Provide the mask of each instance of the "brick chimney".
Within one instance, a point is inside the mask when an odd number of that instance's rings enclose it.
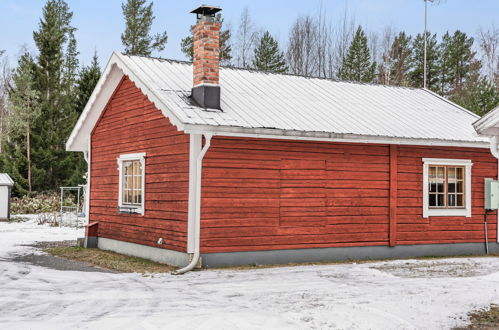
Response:
[[[197,14],[197,22],[193,30],[193,80],[192,97],[196,103],[205,108],[209,108],[220,109],[219,61],[219,45],[220,23],[215,21],[215,14],[221,10],[221,8],[203,5],[190,12]]]

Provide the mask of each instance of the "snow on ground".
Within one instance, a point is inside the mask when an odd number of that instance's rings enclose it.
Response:
[[[383,329],[446,329],[463,323],[468,311],[499,302],[499,258],[469,258],[426,260],[405,260],[371,263],[289,267],[248,270],[213,270],[192,272],[182,276],[76,272],[72,271],[60,271],[12,261],[11,256],[34,252],[32,247],[21,245],[41,241],[56,241],[72,239],[83,235],[83,229],[58,228],[38,225],[32,220],[21,223],[0,223],[0,329],[67,329],[71,328],[112,329]]]

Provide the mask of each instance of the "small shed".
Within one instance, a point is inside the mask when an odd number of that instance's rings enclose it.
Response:
[[[0,220],[9,220],[10,218],[11,191],[14,184],[14,182],[8,174],[4,173],[0,173]]]

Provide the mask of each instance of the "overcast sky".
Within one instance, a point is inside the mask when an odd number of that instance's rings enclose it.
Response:
[[[276,0],[248,0],[244,1],[210,0],[208,3],[222,7],[225,21],[235,28],[242,9],[247,6],[257,28],[271,31],[281,42],[285,43],[290,26],[299,14],[316,14],[321,5],[325,8],[331,20],[336,20],[344,14],[345,10],[360,24],[370,32],[375,31],[381,32],[388,24],[399,30],[403,30],[413,35],[423,30],[424,0]],[[122,0],[66,0],[74,13],[73,24],[78,30],[76,34],[82,64],[88,64],[94,51],[97,50],[102,66],[106,63],[112,52],[122,50],[120,35],[124,28],[124,24],[120,7]],[[480,27],[499,26],[499,0],[441,0],[439,5],[429,5],[429,28],[440,35],[446,31],[460,29],[474,36]],[[13,62],[19,53],[19,49],[24,45],[34,51],[32,32],[38,28],[38,24],[45,1],[37,0],[0,0],[0,50],[5,49]],[[189,33],[189,26],[196,20],[189,12],[200,4],[208,1],[172,0],[155,0],[154,11],[156,18],[153,24],[153,32],[168,31],[169,39],[165,51],[153,55],[167,58],[184,59],[179,46],[180,40]]]

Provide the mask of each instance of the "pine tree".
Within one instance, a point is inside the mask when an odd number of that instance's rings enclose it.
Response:
[[[343,63],[339,76],[342,80],[347,80],[363,82],[372,82],[375,77],[376,62],[372,61],[369,49],[367,45],[367,38],[361,26],[359,26],[356,32]]]
[[[30,54],[26,53],[19,59],[17,68],[13,77],[13,86],[9,93],[9,105],[11,112],[8,118],[7,125],[7,133],[2,142],[4,144],[2,156],[3,170],[10,174],[15,182],[15,194],[24,194],[32,192],[32,175],[40,173],[32,161],[31,152],[32,148],[31,143],[32,132],[35,121],[39,118],[41,113],[40,98],[40,93],[33,87],[35,63]]]
[[[440,93],[445,96],[452,98],[463,92],[467,81],[477,76],[482,64],[476,58],[476,53],[473,49],[473,45],[474,39],[457,29],[452,36],[448,32],[442,37],[441,50],[441,62],[440,67],[441,71],[440,78]]]
[[[413,40],[411,47],[410,65],[409,78],[411,86],[421,88],[423,87],[424,61],[424,38],[422,34],[418,34]],[[430,32],[427,32],[427,88],[433,91],[438,92],[440,64],[439,65],[440,52],[436,34],[431,35]]]
[[[88,66],[83,67],[80,71],[78,80],[76,84],[76,103],[75,105],[78,115],[82,112],[88,101],[97,83],[101,76],[101,72],[98,60],[97,53],[94,53],[91,64]]]
[[[152,36],[150,34],[152,23],[155,18],[152,7],[154,2],[152,2],[146,6],[146,0],[127,0],[126,4],[122,3],[122,11],[125,21],[125,30],[121,35],[122,44],[125,46],[125,54],[129,55],[150,56],[153,51],[161,51],[165,48],[168,38],[166,31]]]
[[[287,67],[284,54],[279,48],[278,42],[273,38],[271,34],[267,30],[260,39],[260,41],[255,49],[254,54],[253,65],[256,69],[264,71],[276,72],[281,73],[287,71]]]
[[[390,74],[391,76],[391,84],[401,86],[407,86],[409,83],[408,73],[410,68],[410,58],[411,52],[410,45],[411,37],[406,35],[405,32],[400,32],[398,36],[395,38],[391,48],[390,56],[392,65]]]
[[[461,93],[453,96],[452,100],[463,107],[472,111],[481,116],[482,116],[499,105],[499,92],[491,82],[487,78],[480,76],[469,80],[466,87],[461,90]]]
[[[91,64],[83,67],[80,71],[78,79],[76,83],[75,94],[76,95],[75,102],[75,117],[73,121],[76,123],[78,116],[82,113],[96,85],[101,76],[101,72],[98,60],[97,53],[94,53]],[[67,185],[74,186],[82,183],[83,176],[87,169],[87,164],[81,153],[70,153],[73,157],[69,165],[72,170],[68,173],[71,175],[67,177],[66,182]]]
[[[33,190],[39,190],[56,189],[59,185],[67,184],[75,169],[74,160],[79,156],[65,151],[65,143],[75,123],[76,118],[74,101],[76,97],[74,85],[78,67],[76,44],[74,36],[75,28],[71,26],[72,13],[64,0],[49,0],[43,8],[43,15],[39,25],[39,30],[33,34],[38,51],[37,63],[34,76],[35,88],[40,94],[41,114],[33,124],[32,147],[32,161],[39,170],[39,174],[33,177]]]
[[[232,48],[230,43],[231,37],[231,32],[230,28],[223,29],[223,19],[221,14],[216,14],[215,20],[220,23],[220,35],[219,39],[220,47],[220,51],[219,55],[221,63],[226,65],[230,64],[232,57]],[[181,50],[187,58],[191,61],[193,60],[193,39],[192,32],[194,26],[191,26],[191,35],[188,36],[182,39],[181,44]]]

